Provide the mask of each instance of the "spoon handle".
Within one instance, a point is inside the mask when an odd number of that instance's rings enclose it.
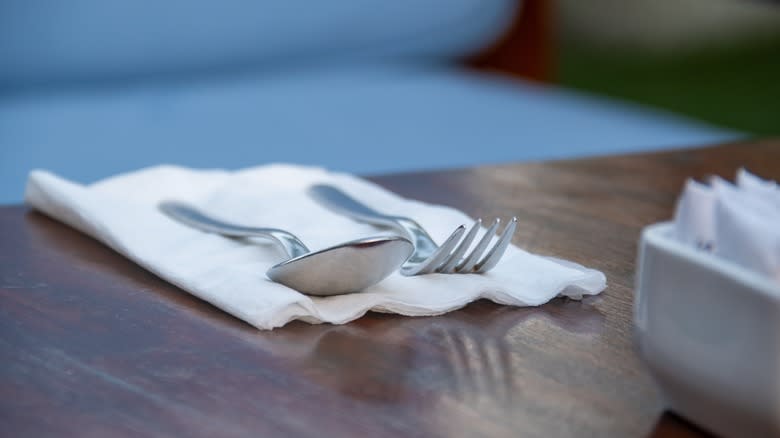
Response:
[[[257,237],[269,239],[287,253],[291,259],[310,252],[308,248],[296,237],[290,233],[281,229],[249,227],[227,223],[209,216],[203,213],[194,207],[178,201],[164,201],[159,204],[159,209],[165,214],[181,223],[202,231],[230,237]]]

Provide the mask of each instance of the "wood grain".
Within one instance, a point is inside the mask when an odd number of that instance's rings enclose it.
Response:
[[[459,170],[382,176],[371,179],[405,196],[455,206],[477,217],[517,215],[521,224],[514,243],[529,250],[572,260],[605,271],[610,285],[601,296],[580,302],[560,298],[538,308],[512,308],[481,301],[441,317],[415,318],[373,313],[345,326],[295,324],[263,333],[162,281],[92,239],[21,206],[0,208],[0,435],[7,436],[468,436],[555,437],[578,436],[705,436],[703,432],[668,414],[632,343],[632,291],[636,242],[641,226],[670,217],[676,196],[686,178],[718,174],[729,178],[742,165],[764,176],[780,180],[780,141],[761,141],[696,150],[558,162],[502,165]]]

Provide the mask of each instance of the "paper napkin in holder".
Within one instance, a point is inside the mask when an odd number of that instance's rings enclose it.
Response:
[[[392,214],[401,214],[416,218],[439,243],[459,225],[472,223],[472,219],[455,209],[404,199],[360,178],[316,168],[285,165],[269,165],[238,171],[198,170],[169,166],[154,167],[110,178],[88,186],[77,184],[45,171],[35,171],[30,174],[26,192],[26,201],[36,209],[92,236],[162,278],[261,329],[271,329],[297,319],[312,323],[326,322],[340,324],[356,319],[370,310],[414,316],[441,314],[461,307],[479,298],[486,298],[498,303],[519,306],[540,305],[557,296],[579,297],[584,294],[597,294],[606,287],[603,273],[571,263],[535,255],[511,245],[495,269],[484,275],[449,275],[439,274],[405,277],[397,273],[361,293],[321,298],[307,296],[267,279],[264,272],[282,256],[271,246],[207,234],[177,223],[158,211],[159,201],[173,199],[188,202],[219,218],[241,224],[282,228],[294,233],[311,248],[317,249],[362,237],[381,234],[376,228],[355,222],[326,210],[307,196],[306,189],[314,183],[334,184],[367,204]]]
[[[715,177],[709,185],[689,181],[680,199],[674,221],[650,225],[643,230],[640,242],[635,302],[635,330],[639,351],[662,390],[668,408],[706,429],[724,437],[761,436],[780,436],[780,286],[777,225],[776,187],[741,170],[736,186]]]
[[[708,186],[692,180],[688,181],[679,200],[675,216],[675,230],[677,238],[684,243],[690,244],[736,264],[780,281],[780,216],[780,189],[775,182],[763,180],[741,168],[737,175],[737,186],[717,177],[713,177]]]

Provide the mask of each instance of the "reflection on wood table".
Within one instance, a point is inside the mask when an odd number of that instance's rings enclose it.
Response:
[[[415,318],[373,313],[345,326],[295,324],[263,333],[161,280],[84,235],[21,206],[0,207],[0,413],[3,432],[16,436],[68,435],[83,436],[508,436],[551,437],[578,436],[705,436],[704,432],[664,412],[660,396],[632,344],[632,292],[636,243],[641,226],[669,218],[684,178],[718,174],[729,178],[740,165],[768,178],[780,179],[780,141],[763,141],[694,150],[558,162],[502,165],[459,170],[381,176],[370,179],[405,196],[455,206],[476,217],[516,215],[520,221],[514,243],[531,251],[572,260],[605,271],[610,285],[602,295],[582,301],[557,299],[538,308],[512,308],[481,301],[443,316]]]

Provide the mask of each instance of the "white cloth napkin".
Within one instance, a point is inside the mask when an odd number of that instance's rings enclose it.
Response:
[[[236,240],[201,232],[180,224],[158,211],[157,204],[163,200],[179,200],[191,203],[216,217],[241,224],[282,228],[298,236],[309,248],[317,249],[358,238],[388,233],[331,213],[308,197],[305,190],[314,183],[330,183],[380,211],[414,217],[439,243],[459,225],[472,223],[472,219],[455,209],[404,199],[360,178],[315,168],[286,165],[267,165],[239,171],[197,170],[171,166],[153,167],[117,176],[86,186],[71,182],[46,171],[36,170],[29,175],[25,199],[33,207],[92,236],[157,275],[260,329],[270,329],[298,319],[308,322],[341,324],[358,318],[370,310],[414,316],[441,314],[461,307],[479,298],[486,298],[498,303],[520,306],[539,305],[559,295],[578,298],[585,294],[597,294],[606,287],[605,276],[600,272],[565,261],[534,255],[511,245],[499,264],[486,275],[449,275],[439,274],[405,277],[397,273],[361,293],[328,297],[311,297],[268,280],[264,272],[284,257],[273,246]]]
[[[780,281],[780,226],[780,189],[775,182],[763,180],[741,168],[737,174],[736,185],[718,177],[711,178],[708,185],[689,180],[678,202],[675,218],[675,226],[677,238],[682,241],[712,252],[717,256]]]

